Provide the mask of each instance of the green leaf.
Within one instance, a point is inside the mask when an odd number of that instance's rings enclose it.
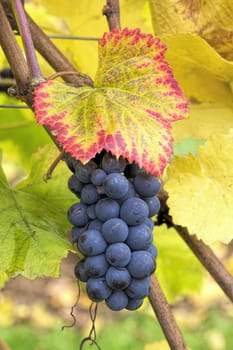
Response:
[[[155,226],[154,231],[154,243],[158,249],[158,253],[156,275],[166,295],[171,303],[177,297],[188,294],[199,292],[202,285],[204,276],[203,269],[201,265],[190,250],[189,248],[179,236],[174,228],[169,228],[164,224],[160,226]]]
[[[69,226],[66,216],[67,209],[75,200],[73,195],[67,190],[67,180],[69,176],[69,172],[64,163],[60,164],[51,181],[44,183],[43,176],[47,170],[51,161],[57,156],[57,151],[48,147],[39,151],[34,157],[32,161],[32,170],[29,178],[20,183],[14,188],[9,185],[1,167],[0,170],[0,215],[1,219],[0,234],[0,285],[8,278],[14,277],[20,274],[30,279],[47,276],[58,276],[60,262],[72,248],[66,236]]]
[[[99,66],[96,76],[94,88],[86,87],[76,88],[52,81],[42,82],[35,90],[34,104],[36,117],[39,123],[48,127],[65,150],[73,156],[85,163],[103,149],[110,151],[118,157],[123,156],[131,162],[135,162],[152,174],[160,176],[168,163],[172,152],[171,122],[184,118],[187,113],[188,103],[177,83],[167,62],[164,58],[165,52],[165,47],[158,38],[142,33],[138,29],[130,30],[126,29],[120,31],[116,30],[105,34],[99,45]]]

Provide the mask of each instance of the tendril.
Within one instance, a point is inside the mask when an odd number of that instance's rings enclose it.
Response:
[[[101,348],[97,342],[96,339],[97,334],[96,333],[95,322],[97,315],[98,303],[93,303],[90,305],[89,312],[90,318],[92,323],[91,326],[91,328],[88,337],[86,337],[81,341],[79,350],[82,350],[85,343],[90,342],[90,345],[94,345],[93,344],[97,347],[97,349],[101,350]]]
[[[77,282],[77,289],[78,287],[77,298],[75,304],[71,307],[70,316],[71,316],[73,320],[71,324],[69,325],[63,325],[61,329],[62,331],[66,328],[71,328],[75,326],[76,322],[76,318],[74,314],[74,310],[78,305],[80,298],[81,291],[80,290],[80,284],[78,279]]]

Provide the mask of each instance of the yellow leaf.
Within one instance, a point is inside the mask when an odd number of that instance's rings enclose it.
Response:
[[[220,0],[210,1],[188,0],[184,1],[170,0],[158,1],[160,0],[149,0],[154,30],[156,35],[161,35],[165,33],[191,33],[198,34],[208,42],[224,57],[229,60],[233,60],[233,24],[232,20],[233,4],[232,0]]]
[[[185,157],[176,157],[168,169],[168,180],[165,187],[169,194],[168,205],[174,222],[188,228],[190,234],[196,234],[198,238],[210,244],[216,241],[220,241],[226,243],[230,242],[233,237],[233,171],[233,132],[226,135],[219,134],[213,135],[206,141],[205,145],[199,148],[199,156],[196,158],[190,154]]]

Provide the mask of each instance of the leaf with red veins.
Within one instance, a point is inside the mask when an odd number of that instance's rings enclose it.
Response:
[[[147,34],[143,34],[137,29],[133,30],[125,29],[105,33],[99,44],[99,67],[97,71],[94,88],[88,87],[75,88],[55,81],[42,82],[35,88],[34,97],[34,108],[38,123],[47,126],[66,152],[85,163],[103,149],[110,151],[118,157],[122,156],[144,168],[151,174],[161,176],[170,159],[172,152],[171,122],[184,118],[187,114],[189,105],[172,73],[170,66],[164,57],[166,48],[159,39]]]

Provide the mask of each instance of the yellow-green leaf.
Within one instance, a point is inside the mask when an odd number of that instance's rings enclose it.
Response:
[[[219,241],[225,243],[229,243],[233,237],[233,171],[233,132],[226,135],[213,135],[206,141],[205,145],[200,147],[198,157],[194,157],[191,153],[185,157],[176,157],[168,169],[168,180],[165,187],[169,194],[168,204],[170,209],[171,214],[175,223],[187,227],[191,234],[196,234],[198,238],[208,243]]]

